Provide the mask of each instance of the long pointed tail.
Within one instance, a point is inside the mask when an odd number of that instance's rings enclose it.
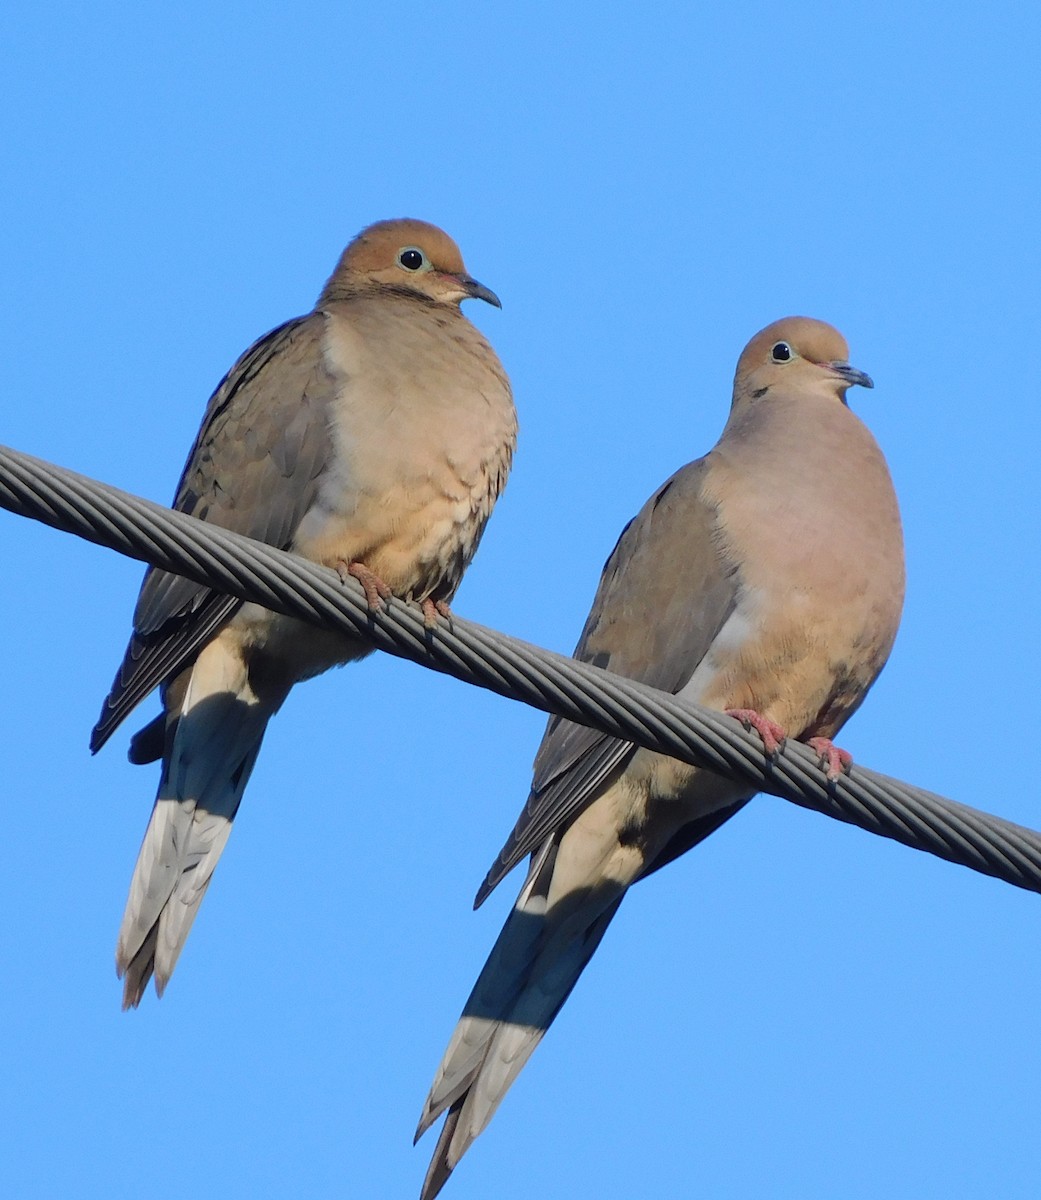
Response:
[[[604,881],[570,890],[547,905],[559,847],[553,838],[536,855],[524,887],[476,983],[438,1069],[415,1136],[419,1138],[443,1112],[448,1111],[422,1190],[421,1200],[433,1200],[462,1156],[484,1128],[561,1008],[596,949],[627,890],[622,886]]]
[[[117,971],[124,980],[123,1009],[137,1006],[154,971],[159,996],[168,982],[229,835],[273,708],[259,704],[245,686],[244,670],[225,653],[204,653],[195,668],[165,756],[158,795],[139,853],[118,938],[116,956]]]

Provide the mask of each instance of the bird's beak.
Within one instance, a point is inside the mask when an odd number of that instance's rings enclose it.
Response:
[[[468,275],[461,275],[457,277],[465,293],[465,298],[474,298],[483,300],[496,307],[502,308],[501,302],[494,292]]]
[[[871,389],[874,385],[870,376],[854,367],[848,361],[838,360],[821,364],[840,377],[847,386],[859,385]]]

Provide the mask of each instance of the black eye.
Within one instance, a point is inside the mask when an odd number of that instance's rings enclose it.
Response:
[[[793,356],[791,348],[788,343],[782,341],[775,344],[772,349],[772,359],[776,362],[788,362]]]
[[[423,254],[419,249],[412,247],[407,247],[400,252],[398,260],[401,265],[408,270],[413,271],[419,271],[425,264],[425,259]]]

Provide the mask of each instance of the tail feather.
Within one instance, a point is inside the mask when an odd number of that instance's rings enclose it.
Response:
[[[447,1181],[458,1159],[451,1161],[450,1148],[453,1141],[458,1123],[462,1101],[457,1099],[449,1111],[441,1131],[422,1186],[421,1200],[431,1200],[438,1195]]]
[[[262,726],[253,745],[233,779],[233,783],[227,794],[229,812],[222,813],[196,808],[189,840],[180,874],[175,883],[173,891],[158,920],[158,938],[156,952],[156,968],[157,990],[161,994],[172,973],[211,880],[213,872],[229,838],[233,821],[259,751],[264,730]]]
[[[137,1006],[154,972],[157,992],[161,996],[172,973],[228,837],[273,708],[258,704],[246,686],[244,670],[231,656],[212,646],[197,662],[169,743],[157,799],[141,846],[117,942],[116,969],[124,979],[124,1008]]]
[[[437,1071],[417,1129],[416,1140],[447,1110],[447,1115],[421,1192],[421,1200],[433,1200],[473,1141],[482,1132],[556,1016],[592,956],[624,896],[625,887],[604,882],[571,891],[548,909],[545,901],[556,862],[555,852],[537,855],[521,893],[477,981]]]
[[[525,985],[538,956],[538,948],[546,933],[545,908],[545,888],[537,886],[551,873],[555,854],[541,854],[532,867],[513,909],[497,939],[467,1001],[434,1077],[415,1136],[416,1142],[441,1114],[469,1089],[484,1064],[489,1046],[501,1021],[506,1018]]]
[[[137,1007],[154,972],[155,947],[159,929],[154,925],[145,935],[138,950],[129,958],[121,956],[122,945],[117,946],[117,975],[123,978],[124,986],[122,1007],[124,1012],[133,1007]],[[160,996],[163,990],[157,981],[157,992]]]

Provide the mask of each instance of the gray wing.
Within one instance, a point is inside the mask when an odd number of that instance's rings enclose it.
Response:
[[[702,494],[702,482],[711,454],[684,467],[663,484],[625,529],[606,563],[593,605],[573,657],[674,694],[688,681],[734,607],[736,590],[735,568],[727,564],[719,551],[716,512]],[[532,789],[519,820],[476,896],[477,906],[513,867],[578,816],[599,793],[606,779],[620,771],[636,749],[633,744],[555,716],[549,722],[535,759]]]
[[[314,501],[320,478],[332,455],[328,410],[336,384],[324,365],[321,342],[325,318],[318,312],[283,324],[254,343],[233,366],[212,395],[176,492],[173,508],[284,549],[288,547],[301,520]],[[177,575],[152,568],[146,572],[134,616],[134,628],[127,650],[91,738],[91,751],[97,751],[131,710],[154,688],[178,674],[242,603]]]

